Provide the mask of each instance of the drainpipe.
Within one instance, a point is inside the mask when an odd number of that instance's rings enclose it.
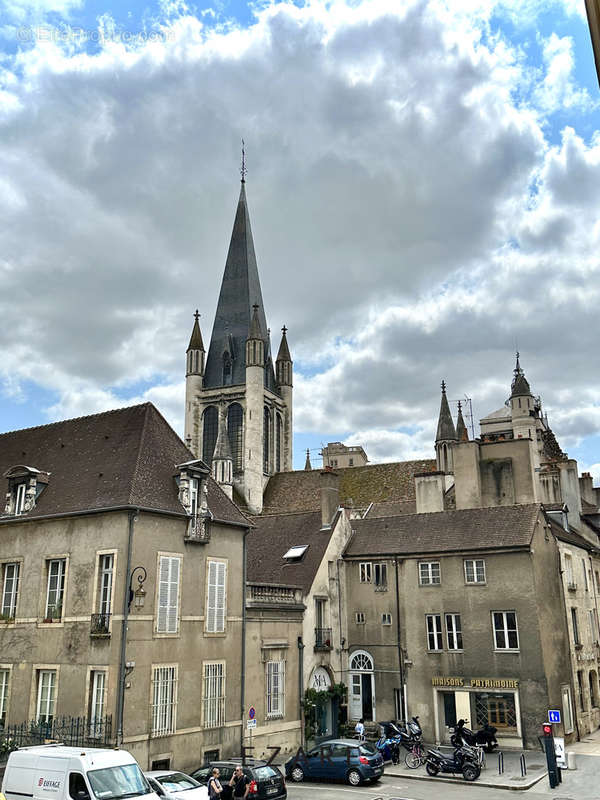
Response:
[[[297,641],[299,656],[299,671],[298,676],[299,702],[299,706],[301,726],[301,746],[304,747],[305,741],[304,731],[305,725],[303,696],[304,692],[303,683],[303,651],[305,646],[303,642],[302,636],[298,636]]]
[[[123,727],[126,671],[126,655],[127,633],[130,599],[129,595],[131,576],[132,547],[133,541],[134,525],[139,509],[129,511],[128,520],[128,540],[127,547],[126,582],[123,595],[123,606],[120,649],[119,680],[116,715],[116,746],[123,745]]]
[[[405,719],[408,719],[408,709],[405,689],[403,657],[401,642],[400,602],[399,583],[398,556],[394,557],[395,573],[396,614],[398,659],[400,682],[400,697],[404,712]]]
[[[244,531],[243,538],[243,556],[242,560],[243,568],[242,593],[242,643],[241,666],[241,676],[240,717],[241,721],[240,734],[240,755],[244,754],[244,720],[246,711],[245,707],[246,647],[246,601],[247,579],[247,539],[250,529],[248,528]]]

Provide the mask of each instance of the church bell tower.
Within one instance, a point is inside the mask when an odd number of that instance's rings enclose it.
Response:
[[[273,362],[251,229],[245,187],[245,157],[242,149],[241,188],[206,361],[197,316],[195,321],[187,357],[185,435],[192,452],[211,467],[221,427],[221,452],[224,429],[227,435],[233,475],[233,499],[255,513],[262,512],[263,492],[270,474],[292,470],[292,364],[284,328],[275,368]],[[218,480],[223,470],[213,470]]]

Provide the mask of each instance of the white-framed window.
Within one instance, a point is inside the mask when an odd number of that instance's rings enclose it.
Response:
[[[587,592],[589,591],[588,578],[586,568],[586,563],[585,558],[581,560],[584,579],[584,583],[585,591]]]
[[[205,625],[206,632],[213,633],[221,633],[225,631],[226,617],[227,575],[227,565],[225,561],[207,560],[207,587]]]
[[[56,670],[42,669],[37,671],[37,695],[36,716],[37,722],[49,723],[53,721],[55,715],[56,695],[57,674]]]
[[[486,582],[485,559],[464,559],[465,582],[469,584],[480,584]]]
[[[62,619],[63,613],[63,607],[66,565],[66,559],[62,558],[52,559],[47,561],[47,591],[45,613],[45,618],[58,620]]]
[[[365,622],[365,616],[364,612],[360,611],[356,611],[358,612],[355,612],[355,623],[358,624],[364,624]]]
[[[4,730],[6,723],[10,676],[10,669],[0,669],[0,731]]]
[[[15,515],[19,515],[23,514],[26,495],[27,486],[26,482],[20,482],[15,487]]]
[[[281,660],[279,661],[270,661],[266,662],[266,679],[267,695],[266,699],[267,717],[272,718],[285,716],[285,661]]]
[[[440,562],[419,562],[419,585],[439,585],[441,582],[441,577]]]
[[[102,670],[92,670],[90,673],[90,693],[88,717],[89,721],[89,735],[93,738],[101,738],[104,732],[103,727],[106,710],[106,697],[107,675],[106,671]]]
[[[442,638],[442,631],[441,614],[431,614],[426,616],[428,650],[433,651],[439,651],[443,649]]]
[[[16,612],[16,608],[18,595],[20,572],[20,566],[19,562],[12,562],[2,564],[2,617],[6,619],[14,619]]]
[[[176,729],[177,687],[178,670],[177,665],[153,666],[152,695],[152,736],[157,737],[169,735],[175,733]]]
[[[519,650],[517,620],[517,616],[515,611],[494,611],[492,613],[495,648],[497,650]]]
[[[372,566],[371,562],[359,562],[359,575],[361,583],[372,583]]]
[[[221,727],[225,721],[225,662],[220,662],[205,662],[203,666],[203,724],[204,728]]]
[[[160,555],[158,559],[158,595],[156,629],[157,633],[177,634],[179,630],[179,590],[181,570],[181,557],[175,556]]]
[[[382,613],[382,625],[391,625],[392,623],[392,617],[391,613]]]
[[[570,555],[566,554],[564,556],[564,567],[566,579],[569,588],[574,589],[576,585],[574,578],[572,558]]]
[[[572,607],[571,610],[571,614],[573,633],[574,645],[580,645],[581,641],[579,632],[578,613],[576,608]]]
[[[463,648],[461,618],[459,614],[446,614],[445,616],[447,636],[447,642],[448,650],[462,650]]]
[[[98,570],[98,612],[103,615],[107,615],[111,613],[113,577],[114,571],[114,553],[108,553],[99,555]]]
[[[373,565],[374,571],[374,583],[376,588],[383,589],[387,589],[387,564],[384,562],[380,563],[376,563]]]
[[[190,509],[190,516],[197,516],[198,502],[198,478],[190,478],[189,483]]]

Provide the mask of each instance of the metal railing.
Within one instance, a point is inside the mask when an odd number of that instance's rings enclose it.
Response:
[[[54,718],[46,721],[38,720],[31,720],[18,724],[5,726],[2,735],[3,739],[11,742],[11,747],[21,747],[42,744],[49,742],[58,742],[74,747],[107,745],[112,744],[112,716],[108,716],[92,719],[85,717],[64,717]]]
[[[332,628],[315,628],[315,650],[332,650]]]
[[[110,623],[111,613],[96,613],[91,615],[91,620],[90,635],[93,637],[105,637],[110,636]]]
[[[191,517],[189,522],[185,538],[188,541],[204,543],[209,542],[211,537],[210,522],[210,517],[205,515],[198,515]]]

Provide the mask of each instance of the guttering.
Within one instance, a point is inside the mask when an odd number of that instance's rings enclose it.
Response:
[[[403,653],[402,655],[401,636],[400,607],[399,578],[399,572],[398,567],[399,557],[397,554],[394,558],[395,572],[396,615],[397,625],[397,639],[398,659],[400,683],[401,702],[404,712],[404,718],[408,721],[408,706],[406,694],[407,694],[404,676]]]
[[[241,689],[240,712],[241,725],[240,728],[240,753],[244,755],[244,721],[246,712],[245,705],[246,642],[246,621],[247,617],[246,613],[247,563],[247,537],[250,532],[250,528],[246,528],[243,535],[243,551],[242,566],[243,570],[242,591],[242,642],[241,665]]]

